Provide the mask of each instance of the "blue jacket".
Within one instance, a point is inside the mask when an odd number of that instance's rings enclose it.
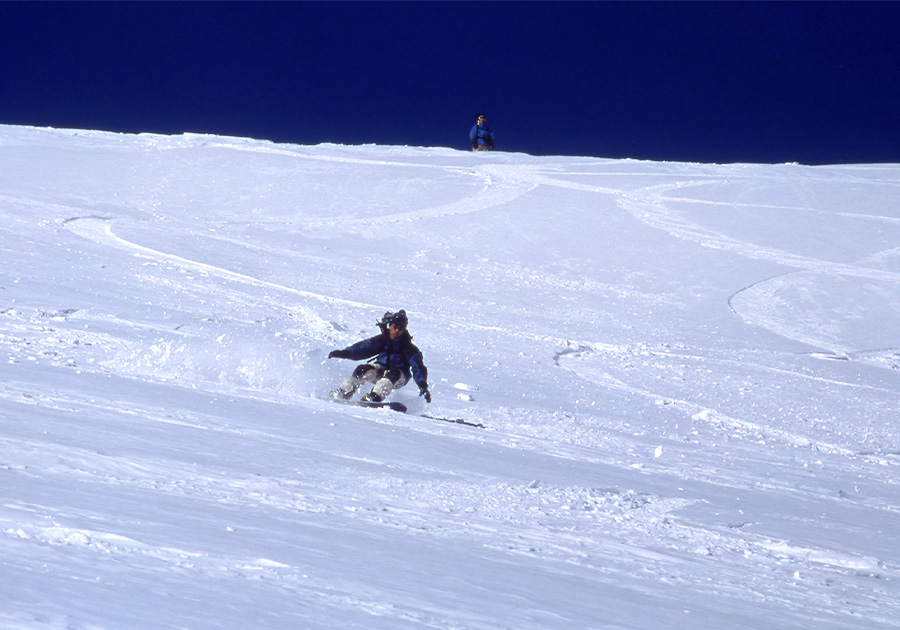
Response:
[[[412,338],[407,330],[397,340],[391,340],[389,334],[385,333],[353,344],[346,349],[348,353],[347,359],[360,360],[376,357],[376,363],[385,368],[398,367],[409,380],[410,375],[419,387],[427,387],[427,369],[423,362],[422,352],[412,342]]]
[[[494,143],[493,134],[486,123],[481,123],[473,126],[470,132],[470,141],[474,149],[480,146],[486,146],[493,149]]]

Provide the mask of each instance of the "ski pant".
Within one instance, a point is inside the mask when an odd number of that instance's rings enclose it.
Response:
[[[344,381],[340,388],[345,397],[349,398],[366,382],[374,384],[372,392],[378,396],[380,400],[384,400],[394,389],[399,389],[407,384],[408,379],[402,370],[396,367],[386,368],[376,362],[375,364],[362,364],[357,366],[349,378]]]

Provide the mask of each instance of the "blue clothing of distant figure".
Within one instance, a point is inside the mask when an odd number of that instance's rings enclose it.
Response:
[[[494,146],[494,141],[493,134],[488,126],[485,122],[477,122],[472,128],[470,132],[470,140],[473,150],[492,150]]]

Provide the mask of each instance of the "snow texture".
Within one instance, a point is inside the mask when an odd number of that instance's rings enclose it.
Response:
[[[829,166],[662,163],[391,146],[295,146],[229,137],[136,135],[0,126],[0,366],[0,627],[11,630],[296,629],[501,629],[896,628],[900,617],[900,341],[900,165]],[[402,307],[429,369],[434,402],[427,406],[412,385],[392,394],[410,413],[335,404],[325,398],[354,365],[326,358],[329,351],[374,334],[382,313]],[[464,420],[485,428],[436,421],[421,414]]]

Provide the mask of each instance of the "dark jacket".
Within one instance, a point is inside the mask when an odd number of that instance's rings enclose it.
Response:
[[[411,376],[420,388],[427,387],[427,369],[423,362],[423,354],[412,341],[412,337],[407,330],[401,335],[397,340],[391,340],[389,334],[385,333],[356,343],[346,348],[348,360],[360,360],[377,357],[375,362],[384,368],[395,367],[401,369],[408,380]]]
[[[486,146],[492,149],[494,145],[493,135],[490,129],[486,123],[483,123],[474,125],[470,132],[470,141],[473,147]]]

